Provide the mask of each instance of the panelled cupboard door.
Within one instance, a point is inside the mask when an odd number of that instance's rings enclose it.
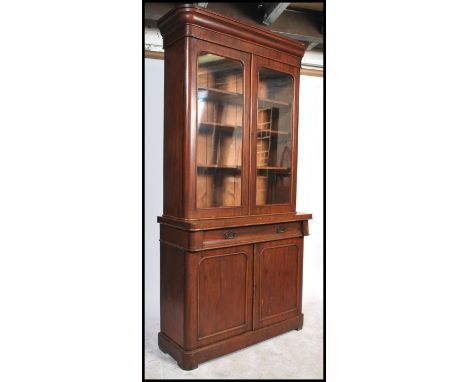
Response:
[[[255,288],[254,297],[253,326],[254,330],[266,326],[282,321],[286,319],[298,316],[302,310],[302,275],[303,253],[303,238],[288,239],[262,243],[255,245],[254,254],[254,280]]]
[[[187,290],[191,291],[189,295],[189,309],[187,319],[189,327],[187,331],[190,335],[189,347],[203,346],[215,342],[252,330],[253,266],[253,245],[242,246],[192,253],[188,253],[188,281]]]
[[[250,55],[236,50],[212,43],[195,39],[190,39],[189,47],[190,51],[189,78],[190,97],[191,157],[189,165],[190,171],[191,195],[187,195],[190,199],[190,218],[212,218],[248,215],[248,203],[250,108]]]
[[[251,214],[265,214],[289,212],[295,211],[296,197],[297,149],[297,137],[299,80],[300,72],[299,68],[261,57],[253,56],[252,99],[251,98],[252,118],[251,134],[250,209]]]

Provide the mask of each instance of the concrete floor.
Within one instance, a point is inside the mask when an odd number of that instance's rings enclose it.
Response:
[[[158,350],[157,337],[160,323],[155,320],[147,320],[147,326],[145,334],[145,379],[323,379],[323,306],[321,300],[307,303],[303,303],[304,323],[302,331],[294,330],[249,347],[201,364],[196,370],[186,371],[180,369],[174,359]],[[148,321],[152,321],[154,325],[149,325]]]

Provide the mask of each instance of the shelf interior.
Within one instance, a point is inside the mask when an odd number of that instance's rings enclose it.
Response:
[[[239,93],[222,90],[214,88],[204,87],[198,87],[198,100],[207,101],[214,101],[220,103],[229,103],[238,105],[242,105],[243,101],[243,94]]]
[[[236,125],[224,123],[212,122],[199,122],[198,124],[198,128],[199,132],[203,132],[215,129],[219,131],[223,131],[232,133],[234,129],[235,130],[243,127],[240,125]]]

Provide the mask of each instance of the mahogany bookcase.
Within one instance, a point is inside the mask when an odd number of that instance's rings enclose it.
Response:
[[[179,5],[159,19],[159,27],[163,36],[165,53],[164,158],[164,198],[163,215],[158,218],[160,225],[160,302],[161,328],[158,339],[160,349],[174,358],[182,369],[195,369],[199,363],[242,348],[293,329],[300,330],[303,324],[302,289],[303,237],[308,235],[308,220],[312,218],[311,214],[296,213],[296,189],[300,63],[305,50],[304,44],[278,35],[266,29],[217,14],[193,5]]]

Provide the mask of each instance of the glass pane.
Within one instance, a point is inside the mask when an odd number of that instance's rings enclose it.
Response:
[[[293,90],[293,79],[290,75],[261,67],[259,72],[258,93],[257,137],[256,178],[256,205],[290,203],[292,145],[292,112]]]
[[[243,68],[241,62],[210,54],[204,53],[199,56],[198,61],[197,86],[198,102],[197,153],[197,208],[203,208],[237,206],[241,205],[242,138],[243,120]]]

